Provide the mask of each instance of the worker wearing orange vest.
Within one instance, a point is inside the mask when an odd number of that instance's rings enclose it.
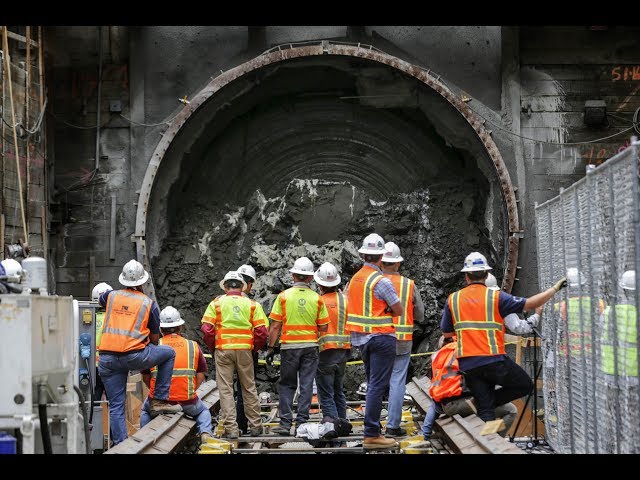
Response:
[[[460,369],[465,374],[465,381],[475,399],[479,417],[485,421],[495,420],[495,407],[507,403],[530,393],[533,387],[532,380],[525,371],[505,354],[504,343],[504,317],[512,313],[520,313],[524,310],[533,310],[551,299],[555,293],[566,286],[566,277],[562,278],[552,287],[529,298],[515,297],[503,291],[498,291],[486,287],[485,281],[491,268],[483,254],[472,252],[465,259],[463,269],[467,286],[449,295],[444,307],[440,325],[445,337],[458,336],[457,353]],[[497,385],[503,387],[496,390]]]
[[[319,362],[316,374],[316,383],[323,416],[323,422],[332,419],[347,419],[346,406],[346,398],[343,387],[346,365],[350,352],[350,334],[345,330],[347,317],[347,300],[345,295],[337,289],[341,281],[337,268],[329,262],[324,262],[314,274],[314,279],[320,290],[329,315],[329,323],[327,331],[322,334],[319,339]]]
[[[174,349],[176,354],[168,402],[174,404],[179,404],[186,415],[195,419],[202,444],[209,438],[213,438],[211,413],[207,407],[197,395],[196,391],[204,380],[207,366],[204,356],[197,342],[185,338],[181,335],[182,327],[185,323],[178,310],[171,306],[167,306],[160,313],[160,326],[163,336],[160,340],[160,344],[168,346]],[[141,371],[144,383],[149,387],[149,397],[154,396],[158,369],[155,367]],[[140,418],[140,424],[141,428],[151,421],[152,417],[149,406],[149,398],[147,398],[142,407]]]
[[[463,375],[459,371],[459,366],[456,353],[458,348],[456,336],[446,338],[441,336],[438,343],[439,350],[432,355],[432,376],[429,394],[433,401],[430,405],[425,417],[422,429],[424,440],[429,440],[435,421],[441,413],[451,416],[458,414],[464,417],[476,412],[470,392],[465,384]],[[512,402],[496,407],[496,417],[503,419],[505,426],[499,433],[504,436],[508,431],[517,416],[517,408]]]
[[[328,329],[329,315],[322,299],[315,291],[311,290],[308,284],[312,280],[314,273],[313,263],[306,256],[295,260],[293,267],[289,270],[292,274],[294,282],[292,287],[280,293],[275,300],[269,316],[272,321],[269,328],[267,362],[272,361],[278,336],[282,331],[280,352],[281,360],[279,390],[279,426],[270,431],[285,436],[290,434],[293,421],[293,400],[299,382],[299,390],[297,414],[295,419],[296,428],[308,421],[313,389],[313,384],[319,360],[318,337]]]
[[[364,265],[351,279],[347,288],[348,306],[347,328],[350,332],[352,345],[358,347],[365,366],[367,385],[365,404],[364,435],[363,447],[367,449],[390,448],[397,445],[395,441],[382,435],[380,420],[383,397],[388,389],[396,352],[396,338],[393,317],[402,315],[404,310],[391,280],[383,276],[381,269],[383,255],[385,251],[384,241],[381,236],[374,233],[364,237],[362,246],[358,251],[364,259]]]
[[[119,290],[109,290],[101,294],[98,301],[106,310],[99,349],[100,353],[98,368],[109,402],[109,411],[113,445],[123,442],[128,437],[125,415],[125,395],[127,379],[130,370],[141,370],[157,366],[158,370],[157,383],[153,397],[150,401],[150,411],[155,414],[160,413],[173,413],[181,411],[181,406],[167,403],[176,352],[171,347],[158,345],[160,329],[159,309],[157,303],[142,292],[142,285],[148,281],[149,274],[139,262],[132,260],[125,264],[118,281],[127,288]]]
[[[406,430],[400,426],[406,386],[406,379],[411,357],[414,319],[418,319],[421,323],[424,316],[424,305],[414,281],[399,274],[400,263],[404,260],[401,254],[400,249],[394,242],[387,242],[385,246],[385,253],[382,258],[382,270],[385,277],[391,280],[400,299],[403,310],[403,315],[393,317],[396,339],[396,353],[389,385],[389,393],[388,414],[385,435],[391,437],[403,436],[407,434]]]
[[[208,306],[201,320],[203,324],[213,325],[215,329],[215,345],[208,344],[211,351],[215,353],[216,381],[220,394],[220,423],[224,429],[222,436],[229,439],[237,439],[239,435],[233,391],[234,375],[237,374],[243,393],[244,410],[250,427],[251,436],[258,436],[262,434],[262,421],[260,413],[260,406],[255,381],[253,358],[253,350],[260,350],[265,344],[256,342],[256,331],[263,330],[259,338],[266,338],[266,316],[261,305],[241,294],[246,285],[242,275],[236,271],[229,271],[220,283],[220,287],[225,290],[225,295],[216,298]]]

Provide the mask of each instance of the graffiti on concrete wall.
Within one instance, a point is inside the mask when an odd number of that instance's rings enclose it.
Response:
[[[620,65],[612,68],[611,73],[611,80],[615,82],[616,81],[636,81],[640,80],[640,66],[624,66]]]

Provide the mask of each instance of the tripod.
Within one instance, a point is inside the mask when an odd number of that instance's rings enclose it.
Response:
[[[532,329],[534,342],[533,359],[533,368],[534,374],[532,391],[528,395],[524,404],[524,406],[511,436],[510,437],[510,442],[514,442],[515,435],[518,429],[531,399],[533,397],[532,419],[533,425],[533,433],[526,445],[527,449],[531,449],[540,444],[541,443],[538,438],[537,415],[538,406],[537,397],[538,399],[537,390],[538,380],[543,366],[542,362],[538,367],[537,348],[537,337],[544,341],[544,338],[536,327],[528,320],[527,321]]]

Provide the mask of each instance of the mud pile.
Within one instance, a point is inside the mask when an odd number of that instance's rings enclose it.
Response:
[[[345,284],[362,264],[357,251],[365,235],[374,232],[399,245],[404,259],[400,273],[414,279],[425,306],[425,318],[416,320],[413,352],[432,351],[437,339],[442,308],[448,294],[462,285],[460,270],[463,259],[472,250],[493,252],[487,230],[483,225],[485,199],[474,181],[442,183],[408,193],[401,193],[382,198],[371,198],[370,194],[348,183],[313,179],[297,179],[289,183],[284,196],[266,199],[258,189],[244,204],[196,204],[180,211],[158,257],[151,261],[159,306],[174,305],[187,321],[186,334],[189,338],[201,338],[200,320],[209,302],[222,292],[218,284],[226,272],[248,262],[254,267],[258,277],[254,287],[254,299],[260,302],[268,316],[276,295],[293,283],[288,271],[299,256],[309,256],[316,268],[326,260],[336,265]],[[357,399],[355,392],[360,382],[364,381],[364,368],[351,366],[345,384],[350,399]],[[259,374],[259,391],[272,389],[271,382],[277,380],[277,371],[261,366]],[[425,374],[428,356],[414,357],[408,376]],[[351,354],[357,359],[357,348]]]

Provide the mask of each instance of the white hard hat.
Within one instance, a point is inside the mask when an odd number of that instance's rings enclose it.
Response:
[[[104,282],[103,282],[94,286],[91,297],[93,301],[98,301],[100,296],[107,291],[112,290],[114,289],[108,284]]]
[[[367,388],[367,382],[361,382],[359,386],[356,393],[359,395],[364,396],[366,396]]]
[[[23,270],[21,264],[17,261],[13,259],[3,259],[0,263],[4,269],[9,282],[19,282],[23,274]]]
[[[122,272],[119,277],[119,282],[125,286],[140,286],[147,282],[149,275],[140,262],[135,260],[131,260],[124,265]]]
[[[630,290],[635,291],[636,287],[636,277],[635,270],[628,270],[623,273],[619,283],[620,287],[626,290]]]
[[[220,287],[224,290],[225,289],[224,284],[226,281],[230,280],[234,280],[238,281],[242,283],[242,289],[245,289],[247,287],[246,283],[244,279],[240,273],[236,271],[229,271],[225,276],[219,283]]]
[[[488,264],[485,256],[478,252],[471,252],[465,259],[463,268],[460,272],[466,272],[487,271],[493,269]]]
[[[497,280],[495,276],[490,273],[489,272],[485,281],[485,285],[489,288],[495,290],[500,290],[500,288],[497,284]]]
[[[324,262],[318,269],[314,274],[314,279],[318,284],[323,286],[330,287],[340,284],[341,280],[340,276],[336,267],[332,264],[328,262]]]
[[[289,272],[302,275],[314,275],[314,268],[313,264],[309,258],[305,257],[301,257],[296,259],[293,266],[289,271]]]
[[[170,328],[180,326],[184,324],[185,322],[181,317],[178,310],[172,306],[166,306],[160,313],[160,328]]]
[[[393,242],[387,242],[385,245],[385,252],[382,258],[382,262],[393,263],[402,262],[403,258],[400,253],[400,248]]]
[[[363,240],[362,246],[358,251],[359,253],[376,255],[385,253],[385,243],[382,237],[377,234],[373,233],[366,236]]]
[[[245,264],[240,266],[237,270],[240,274],[246,275],[250,277],[255,281],[257,277],[256,278],[256,273],[253,267],[247,264]]]
[[[584,285],[586,283],[586,279],[577,268],[573,267],[567,268],[567,282],[569,287],[576,287],[580,285]]]

